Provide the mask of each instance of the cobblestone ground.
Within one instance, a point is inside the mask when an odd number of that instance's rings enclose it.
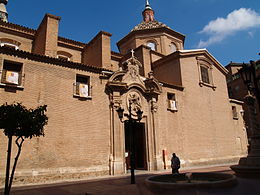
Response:
[[[147,172],[139,172],[136,176],[136,184],[130,184],[130,176],[112,177],[101,178],[91,179],[84,181],[68,182],[43,185],[36,185],[21,187],[14,187],[10,194],[13,195],[111,195],[154,195],[158,194],[163,195],[173,194],[182,195],[210,195],[214,194],[225,195],[260,195],[260,179],[252,179],[238,178],[238,184],[233,187],[227,188],[202,189],[198,190],[190,189],[175,190],[168,192],[158,190],[156,191],[149,191],[146,187],[144,181],[146,177],[156,174],[168,173],[166,172],[155,172],[147,174]],[[204,169],[200,169],[186,170],[181,172],[215,172],[234,173],[226,165],[221,167],[213,167]],[[3,189],[0,189],[0,193],[3,194]]]

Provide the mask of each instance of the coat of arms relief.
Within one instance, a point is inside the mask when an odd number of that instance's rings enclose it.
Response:
[[[129,109],[131,105],[131,114],[135,116],[137,115],[137,111],[140,110],[142,110],[142,104],[141,97],[139,93],[135,91],[131,91],[127,94],[126,98],[126,102],[128,110]]]

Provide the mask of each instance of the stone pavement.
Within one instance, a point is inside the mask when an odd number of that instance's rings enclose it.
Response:
[[[236,186],[229,188],[204,189],[196,190],[192,189],[174,190],[170,192],[166,192],[162,191],[152,192],[147,189],[144,182],[145,178],[152,175],[157,174],[168,173],[170,172],[136,172],[136,184],[130,184],[130,175],[120,176],[111,176],[100,178],[90,179],[82,181],[68,182],[50,184],[38,185],[19,187],[14,187],[10,194],[13,195],[154,195],[158,194],[163,195],[173,194],[182,195],[209,195],[213,194],[226,195],[260,195],[260,180],[258,179],[238,178],[238,183]],[[230,170],[229,166],[217,166],[219,167],[202,168],[200,169],[184,170],[181,172],[220,172],[229,173],[233,174],[232,170]],[[0,189],[0,194],[3,194],[3,189]]]

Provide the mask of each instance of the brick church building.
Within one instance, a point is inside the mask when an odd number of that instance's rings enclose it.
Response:
[[[181,167],[205,166],[236,163],[241,156],[245,156],[247,152],[247,139],[242,117],[242,102],[237,100],[229,99],[226,81],[227,70],[205,49],[184,50],[185,36],[155,19],[153,10],[147,0],[143,13],[143,21],[135,27],[117,43],[119,52],[111,51],[110,39],[112,34],[101,31],[87,44],[59,36],[59,25],[60,17],[47,13],[37,29],[31,29],[20,25],[7,22],[6,11],[1,9],[0,36],[0,103],[22,102],[27,108],[35,108],[40,105],[47,105],[49,121],[45,129],[45,137],[31,139],[25,141],[19,161],[15,177],[15,183],[48,182],[56,180],[84,178],[90,176],[125,174],[129,166],[129,141],[130,128],[127,122],[129,111],[135,120],[138,110],[143,112],[141,121],[134,124],[135,158],[136,169],[151,171],[156,170],[169,169],[171,153],[175,152],[181,158]],[[0,133],[0,177],[3,185],[6,159],[7,139],[2,132]],[[119,119],[118,110],[124,109],[123,119]],[[0,1],[2,8],[8,1]]]

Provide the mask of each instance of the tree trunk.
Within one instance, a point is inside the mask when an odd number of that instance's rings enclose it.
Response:
[[[5,195],[9,195],[9,186],[8,182],[9,184],[10,164],[11,157],[12,141],[12,136],[8,136],[8,145],[7,156],[6,171],[5,185],[5,189],[4,193]]]
[[[21,151],[22,145],[24,141],[23,137],[18,137],[15,142],[18,148],[17,154],[15,158],[14,164],[12,170],[11,176],[9,181],[8,192],[9,194],[11,189],[12,184],[15,171],[16,167]],[[19,139],[21,139],[21,141],[19,144]]]

